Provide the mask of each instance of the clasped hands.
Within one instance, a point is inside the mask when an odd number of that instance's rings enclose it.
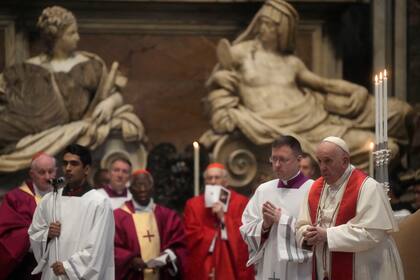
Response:
[[[267,231],[274,223],[278,223],[280,219],[281,213],[281,208],[278,208],[269,201],[267,201],[263,204],[262,209],[263,219],[262,230]]]
[[[130,264],[131,269],[133,269],[137,271],[141,271],[147,268],[154,270],[154,271],[166,265],[169,261],[169,257],[166,258],[166,263],[164,264],[153,264],[152,268],[151,266],[150,268],[147,263],[140,257],[142,256],[138,256],[133,258]],[[161,253],[160,256],[164,254],[165,253]]]
[[[321,244],[322,244],[327,241],[327,233],[326,229],[318,226],[308,226],[306,230],[303,233],[303,237],[304,237],[303,241],[306,245],[311,246],[315,246]]]

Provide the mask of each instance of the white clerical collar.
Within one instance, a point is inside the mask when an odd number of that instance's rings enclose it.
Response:
[[[36,196],[38,196],[42,197],[46,194],[50,192],[52,190],[42,191],[36,186],[34,182],[33,181],[33,186],[35,193]]]
[[[280,180],[284,185],[288,185],[286,184],[291,180],[295,178],[300,174],[300,170],[298,170],[298,171],[295,175],[290,178],[286,180],[284,180],[280,179]]]
[[[135,210],[135,212],[152,212],[154,209],[154,203],[153,198],[151,198],[149,204],[147,206],[143,206],[138,203],[133,199],[133,203]]]
[[[348,166],[341,177],[334,183],[330,185],[331,187],[331,188],[335,189],[341,186],[349,177],[351,173],[354,168],[354,166],[350,164]]]

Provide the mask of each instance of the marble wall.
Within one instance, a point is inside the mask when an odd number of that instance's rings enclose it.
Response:
[[[121,72],[128,77],[128,85],[124,92],[126,102],[132,104],[145,126],[150,148],[162,142],[174,143],[178,149],[182,149],[200,137],[209,127],[202,100],[208,94],[204,85],[216,62],[215,47],[219,39],[224,37],[233,40],[247,25],[262,3],[212,3],[208,4],[188,3],[180,4],[133,2],[129,4],[116,1],[105,1],[101,7],[81,1],[65,2],[65,6],[74,12],[79,21],[81,40],[79,44],[80,49],[99,54],[110,66],[113,61],[119,61]],[[361,48],[353,43],[351,48],[343,49],[343,42],[354,42],[354,33],[346,32],[340,38],[341,26],[348,28],[355,25],[344,25],[345,21],[353,22],[352,15],[361,10],[366,17],[367,4],[332,3],[308,4],[298,1],[294,4],[301,16],[297,46],[297,53],[311,70],[319,74],[329,77],[344,77],[356,82],[365,84],[365,75],[359,75],[369,69],[369,60],[362,56],[357,63],[359,67],[365,67],[363,72],[350,67],[356,62],[356,58],[349,59],[345,52],[356,51]],[[37,35],[34,29],[35,20],[42,8],[51,3],[40,3],[15,10],[22,11],[17,16],[20,20],[22,26],[28,30],[29,55],[36,55],[40,50]],[[355,33],[362,31],[367,27],[360,24]],[[0,48],[0,54],[5,53]],[[343,67],[350,70],[343,71]]]

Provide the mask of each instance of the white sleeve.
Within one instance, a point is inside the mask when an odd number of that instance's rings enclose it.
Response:
[[[49,249],[50,247],[48,241],[49,222],[48,219],[49,217],[47,212],[48,208],[48,202],[51,196],[49,196],[44,198],[41,202],[36,208],[33,217],[32,222],[28,230],[28,232],[32,250],[35,258],[38,263],[34,270],[34,273],[38,273],[42,271],[44,266],[48,263]],[[54,240],[49,243],[55,242]]]
[[[384,230],[373,229],[359,228],[350,224],[345,224],[338,226],[327,229],[327,237],[328,247],[330,251],[354,252],[358,252],[370,249],[378,244],[386,238],[387,234]]]
[[[362,187],[359,195],[356,212],[356,216],[345,224],[333,227],[327,229],[328,246],[331,251],[358,252],[367,250],[375,246],[386,238],[389,232],[397,231],[397,224],[394,218],[388,199],[385,195],[382,186],[369,177]]]
[[[309,191],[308,191],[303,199],[301,204],[298,218],[296,224],[296,239],[299,247],[302,247],[303,239],[303,234],[306,230],[308,227],[312,225],[311,219],[309,211],[309,206],[308,201]]]
[[[296,235],[296,218],[285,214],[281,214],[279,222],[277,226],[276,236],[277,240],[277,255],[279,261],[284,260],[289,262],[293,262],[302,263],[310,261],[312,257],[312,252],[304,249],[301,249],[297,242]]]
[[[109,273],[114,273],[114,236],[115,228],[113,212],[110,204],[108,200],[104,199],[102,203],[97,206],[94,220],[95,222],[91,229],[87,232],[86,237],[87,239],[84,248],[76,252],[67,260],[62,263],[70,280],[77,279],[93,279],[98,280],[105,279],[109,279]]]
[[[247,265],[255,264],[261,259],[263,255],[263,250],[265,243],[261,245],[261,235],[263,219],[260,207],[259,208],[258,190],[254,195],[249,201],[243,213],[242,218],[242,225],[240,229],[241,234],[245,242],[248,246],[249,258]]]

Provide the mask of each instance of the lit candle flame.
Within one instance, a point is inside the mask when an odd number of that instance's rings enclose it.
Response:
[[[387,79],[387,72],[385,68],[384,71],[384,79]]]
[[[199,147],[199,143],[196,141],[194,141],[193,144],[194,148],[198,148]]]
[[[381,71],[379,75],[379,79],[381,82],[383,78],[382,73]]]
[[[375,75],[375,83],[378,84],[378,75]]]
[[[372,152],[373,151],[375,146],[374,142],[370,142],[369,144],[369,148]]]

